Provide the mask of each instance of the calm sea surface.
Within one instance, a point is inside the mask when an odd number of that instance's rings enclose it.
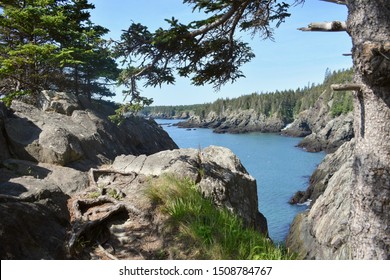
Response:
[[[188,130],[171,125],[179,121],[176,120],[155,120],[165,129],[180,148],[204,148],[210,145],[224,146],[232,150],[239,158],[249,173],[257,180],[259,203],[259,210],[267,217],[270,237],[276,242],[284,242],[288,232],[290,224],[297,213],[306,210],[306,206],[289,205],[288,201],[297,190],[305,190],[308,184],[309,177],[324,157],[325,153],[309,153],[295,147],[301,139],[281,136],[276,134],[253,133],[247,134],[214,134],[211,129],[204,129]]]

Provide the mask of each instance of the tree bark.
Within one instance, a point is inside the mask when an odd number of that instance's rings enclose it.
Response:
[[[390,0],[348,0],[347,4],[349,12],[348,21],[348,30],[353,42],[353,58],[355,73],[355,83],[361,85],[360,91],[355,91],[354,96],[356,149],[355,154],[354,175],[353,179],[355,186],[352,192],[352,205],[350,226],[351,234],[350,238],[351,250],[351,258],[356,259],[390,259],[390,253],[390,127]]]

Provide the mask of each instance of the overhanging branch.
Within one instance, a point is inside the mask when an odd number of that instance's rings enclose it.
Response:
[[[345,21],[333,21],[331,22],[317,22],[311,23],[306,27],[298,28],[298,30],[305,31],[317,31],[334,32],[345,31],[347,30],[347,26]]]
[[[214,29],[228,21],[234,14],[242,8],[242,10],[245,10],[249,3],[249,1],[244,1],[243,3],[238,6],[233,5],[229,11],[220,18],[217,20],[211,23],[205,27],[204,28],[193,31],[190,33],[190,37],[194,37],[205,34],[211,30]]]

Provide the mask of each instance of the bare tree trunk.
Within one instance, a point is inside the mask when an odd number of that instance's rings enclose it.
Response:
[[[351,234],[350,239],[352,259],[390,259],[390,253],[390,127],[390,0],[348,0],[347,4],[349,12],[348,23],[348,31],[352,38],[353,44],[353,59],[355,71],[355,83],[361,85],[361,89],[354,94],[356,151],[355,157],[354,178],[355,187],[352,192],[352,206],[350,226]]]

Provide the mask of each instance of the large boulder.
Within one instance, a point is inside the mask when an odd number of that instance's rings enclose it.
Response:
[[[68,200],[71,196],[85,190],[89,185],[88,174],[70,168],[47,164],[11,159],[0,162],[0,244],[0,259],[68,259],[68,252],[65,245],[70,225],[70,214],[68,208]]]
[[[237,157],[229,149],[221,147],[211,146],[202,150],[190,149],[181,149],[170,151],[164,151],[148,156],[143,155],[139,156],[123,156],[117,157],[113,164],[111,169],[121,173],[128,174],[133,173],[145,176],[160,176],[163,174],[173,174],[182,178],[187,178],[197,183],[201,192],[207,197],[211,197],[217,206],[224,206],[236,213],[243,218],[246,226],[252,227],[265,234],[267,233],[267,223],[265,218],[258,210],[258,205],[257,188],[255,179],[249,175]]]
[[[22,162],[10,160],[2,164],[0,180],[0,229],[0,255],[1,259],[67,259],[67,254],[65,242],[70,225],[70,217],[67,205],[67,201],[70,195],[65,194],[59,186],[55,184],[55,180],[50,179],[50,170],[32,164],[27,162]],[[77,185],[77,178],[74,183],[70,181],[75,178],[71,171],[68,179],[64,180],[67,177],[65,172],[70,170],[60,170],[63,175],[61,185],[64,189],[72,188],[72,184]]]
[[[258,204],[256,182],[246,171],[236,156],[229,149],[211,146],[201,151],[193,149],[180,149],[169,151],[163,151],[149,156],[143,155],[139,156],[127,155],[117,157],[111,166],[101,169],[91,170],[90,176],[94,182],[90,185],[95,185],[84,192],[72,197],[69,204],[73,206],[73,213],[71,220],[73,228],[69,244],[70,251],[77,253],[76,243],[78,239],[88,240],[90,244],[102,243],[101,247],[84,250],[84,257],[95,259],[192,259],[198,254],[188,250],[188,245],[178,237],[177,229],[170,226],[169,216],[157,207],[155,202],[147,195],[151,185],[157,188],[161,184],[175,184],[182,179],[194,181],[205,197],[211,198],[216,207],[224,206],[244,219],[244,224],[267,235],[267,225],[266,220],[258,210]],[[95,228],[87,227],[93,224]]]
[[[119,127],[108,120],[108,114],[115,110],[100,110],[99,103],[95,106],[91,102],[85,101],[77,103],[77,99],[73,94],[60,93],[56,95],[52,92],[43,92],[40,107],[35,106],[19,101],[13,101],[11,108],[13,112],[12,116],[4,119],[4,132],[8,141],[9,148],[12,156],[21,159],[33,161],[74,167],[87,170],[91,166],[96,166],[109,163],[117,156],[121,154],[151,154],[162,150],[178,148],[177,146],[165,131],[160,128],[154,121],[134,117],[130,117]],[[0,145],[2,140],[0,136]]]

